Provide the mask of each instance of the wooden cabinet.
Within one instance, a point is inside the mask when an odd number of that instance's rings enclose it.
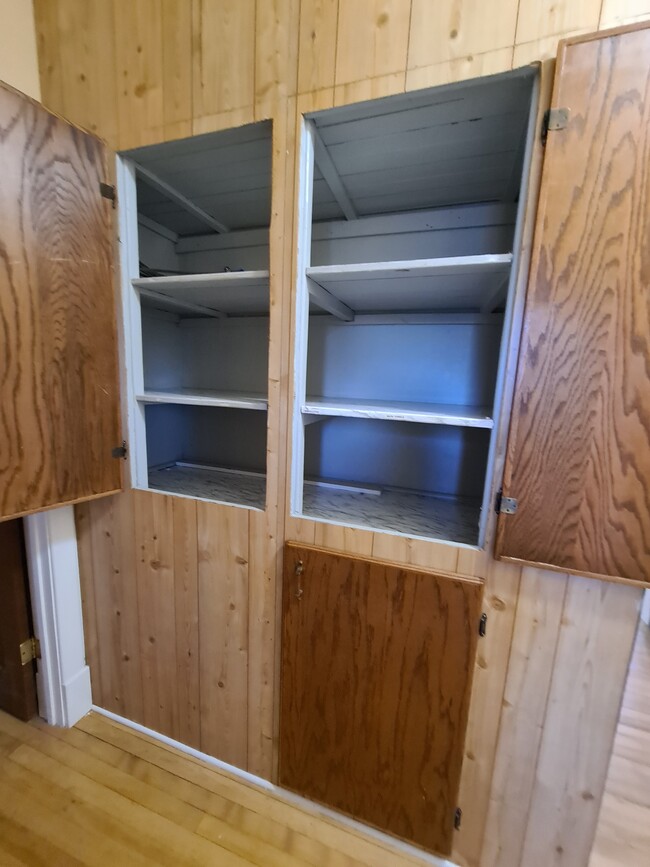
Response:
[[[112,203],[102,196],[101,187],[109,178],[104,145],[4,84],[0,89],[0,308],[2,359],[0,363],[0,520],[120,490],[122,462],[112,457],[112,449],[121,445],[113,272]]]
[[[650,199],[650,30],[647,26],[576,38],[561,44],[552,99],[553,111],[566,110],[566,119],[548,133],[523,335],[503,487],[504,494],[517,500],[517,513],[500,516],[496,551],[500,556],[579,573],[650,581]]]
[[[476,648],[478,642],[483,587],[480,581],[424,572],[367,559],[350,557],[307,546],[287,544],[284,556],[280,749],[280,785],[441,853],[450,853]]]

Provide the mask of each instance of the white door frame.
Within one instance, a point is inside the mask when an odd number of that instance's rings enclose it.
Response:
[[[71,727],[91,709],[92,701],[89,669],[86,663],[76,534],[73,506],[65,506],[28,516],[24,520],[27,559],[35,637],[40,641],[41,657],[38,661],[36,674],[39,714],[51,725]]]

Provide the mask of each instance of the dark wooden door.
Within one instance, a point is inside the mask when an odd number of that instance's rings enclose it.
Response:
[[[121,461],[111,458],[111,449],[121,443],[113,277],[112,204],[100,194],[100,183],[107,180],[106,154],[103,144],[9,87],[0,85],[0,372],[0,519],[116,491],[121,488]]]
[[[0,709],[26,721],[36,715],[37,709],[34,662],[21,663],[20,644],[32,637],[31,611],[23,534],[22,521],[15,520],[0,523],[0,551],[2,555],[0,563]]]
[[[552,105],[570,111],[566,127],[548,134],[503,488],[505,495],[518,500],[517,513],[499,517],[496,550],[498,556],[583,573],[650,581],[650,217],[650,30],[647,25],[567,40],[560,44]]]
[[[481,608],[482,585],[476,581],[437,575],[366,559],[346,556],[307,546],[287,544],[284,559],[280,748],[280,783],[287,788],[437,852],[450,853]]]

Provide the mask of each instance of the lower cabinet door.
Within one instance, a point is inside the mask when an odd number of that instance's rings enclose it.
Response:
[[[280,747],[280,782],[284,787],[440,854],[450,854],[474,664],[479,631],[483,587],[480,581],[436,574],[288,542],[284,554]]]

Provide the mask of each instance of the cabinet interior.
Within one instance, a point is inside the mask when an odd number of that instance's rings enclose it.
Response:
[[[265,497],[269,315],[269,232],[271,189],[271,122],[262,122],[234,129],[132,150],[118,157],[118,187],[124,283],[125,337],[132,478],[135,486],[255,508],[264,508]]]
[[[502,75],[305,115],[301,145],[291,514],[332,522],[471,545],[483,545],[510,329],[524,196],[534,124],[537,72],[531,67]]]

